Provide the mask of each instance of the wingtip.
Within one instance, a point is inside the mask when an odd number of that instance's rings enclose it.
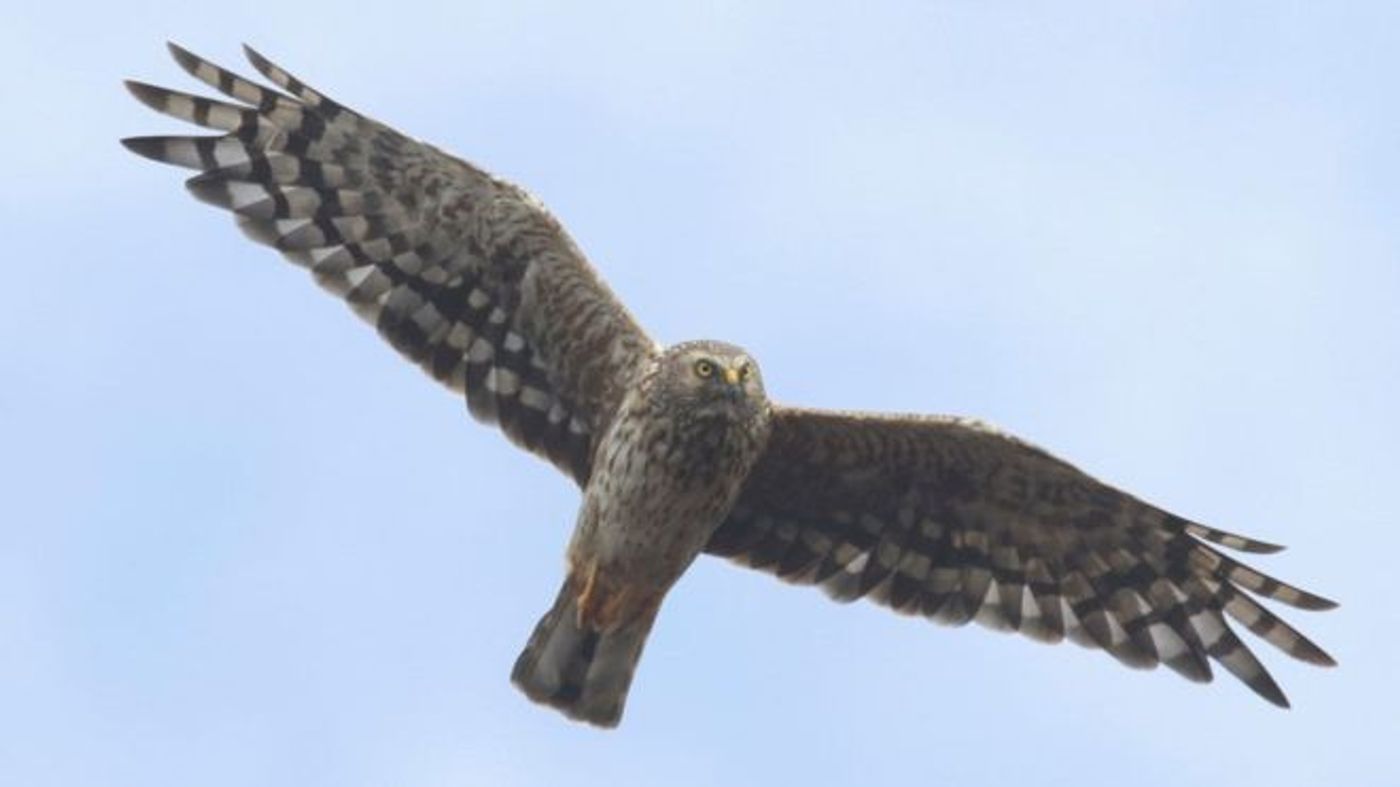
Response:
[[[166,44],[167,49],[173,58],[182,66],[188,69],[198,62],[199,58],[189,50],[172,41],[167,41]]]
[[[142,137],[129,137],[118,140],[126,149],[145,158],[157,161],[164,161],[164,143],[163,138],[144,136]]]
[[[155,110],[160,111],[164,109],[166,90],[138,80],[128,79],[122,82],[130,94],[143,104]]]
[[[223,177],[210,177],[210,173],[202,173],[186,180],[185,185],[188,191],[197,199],[208,204],[223,208],[232,208]]]
[[[1340,606],[1339,602],[1311,593],[1306,593],[1295,606],[1299,608],[1311,611],[1326,611],[1334,609]]]
[[[270,61],[253,47],[244,41],[242,48],[246,58],[257,68],[261,71],[264,68],[270,65]]]
[[[1247,686],[1264,699],[1276,707],[1286,710],[1291,708],[1291,703],[1281,688],[1266,671],[1251,680],[1246,681]]]
[[[1260,541],[1252,541],[1247,549],[1240,550],[1248,553],[1261,554],[1275,554],[1285,550],[1286,546],[1284,545]]]

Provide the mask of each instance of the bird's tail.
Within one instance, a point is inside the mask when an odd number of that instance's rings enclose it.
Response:
[[[594,616],[580,613],[580,590],[575,582],[566,579],[552,608],[541,618],[512,671],[511,681],[532,700],[557,708],[568,717],[603,727],[615,727],[619,722],[633,675],[658,608],[656,603],[642,605],[632,614],[609,624],[602,624]]]

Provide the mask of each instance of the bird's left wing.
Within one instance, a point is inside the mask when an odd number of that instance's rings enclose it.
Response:
[[[558,222],[524,190],[328,99],[250,49],[246,53],[256,69],[283,91],[262,87],[171,44],[172,55],[187,72],[236,101],[229,103],[130,81],[127,86],[140,101],[165,114],[223,132],[219,135],[140,137],[122,140],[128,148],[145,157],[202,171],[186,183],[196,197],[232,211],[246,234],[309,269],[318,283],[343,299],[396,349],[449,388],[465,394],[470,411],[481,420],[497,423],[511,440],[550,461],[583,484],[590,473],[591,446],[613,414],[630,379],[656,347],[596,274]]]
[[[819,584],[838,601],[869,597],[896,610],[954,624],[976,622],[1052,642],[1065,638],[1105,650],[1129,666],[1152,667],[1162,662],[1193,681],[1208,681],[1212,658],[1269,701],[1286,707],[1285,695],[1226,621],[1227,616],[1292,656],[1319,665],[1334,663],[1326,653],[1254,600],[1251,593],[1305,609],[1329,609],[1334,603],[1266,576],[1232,559],[1205,542],[1259,554],[1280,548],[1184,520],[1111,487],[1039,449],[976,422],[952,418],[871,415],[775,408],[772,437],[728,518],[711,539],[706,550],[799,584]]]

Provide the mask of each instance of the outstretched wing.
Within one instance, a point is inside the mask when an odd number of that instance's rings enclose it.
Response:
[[[1189,522],[1106,485],[1041,450],[976,422],[950,418],[881,416],[777,408],[771,439],[728,519],[714,535],[706,550],[800,584],[819,584],[837,600],[869,597],[899,611],[957,625],[973,620],[996,629],[1013,630],[1050,643],[1068,637],[1086,646],[1102,648],[1129,666],[1151,668],[1162,662],[1191,680],[1210,681],[1212,658],[1269,701],[1287,707],[1285,695],[1225,620],[1227,616],[1293,657],[1322,666],[1335,663],[1326,653],[1254,600],[1249,592],[1304,609],[1329,609],[1336,604],[1256,572],[1204,542],[1260,554],[1282,548]]]
[[[186,183],[196,197],[232,211],[247,234],[310,270],[317,282],[344,300],[397,349],[446,386],[465,394],[470,411],[482,421],[497,423],[514,442],[544,457],[582,483],[588,478],[592,442],[610,419],[632,374],[657,349],[600,279],[556,220],[522,189],[329,100],[248,48],[252,65],[286,93],[255,84],[171,44],[170,51],[187,72],[239,103],[228,103],[135,82],[126,83],[137,99],[162,113],[224,132],[220,135],[140,137],[122,140],[129,149],[149,158],[202,171]]]

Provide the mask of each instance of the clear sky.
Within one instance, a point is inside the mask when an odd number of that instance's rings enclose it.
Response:
[[[0,314],[0,783],[19,785],[248,785],[1163,784],[1400,784],[1395,573],[1400,324],[1400,7],[1393,3],[567,3],[146,3],[116,4],[8,3],[0,36],[5,188],[0,190],[8,305]],[[180,172],[129,156],[116,139],[179,128],[129,99],[118,82],[128,76],[194,90],[163,50],[167,37],[240,70],[244,39],[339,100],[525,184],[555,210],[617,291],[659,340],[723,337],[755,352],[775,399],[816,406],[974,414],[1040,443],[1103,478],[1190,517],[1291,546],[1256,565],[1343,602],[1335,613],[1286,613],[1341,661],[1334,671],[1297,664],[1259,642],[1257,650],[1295,703],[1282,713],[1224,675],[1209,687],[1123,668],[1101,653],[905,618],[703,558],[675,590],[650,641],[620,730],[598,733],[525,701],[507,682],[512,661],[556,590],[578,493],[561,475],[508,445],[274,253],[245,242],[226,216],[187,197]]]

